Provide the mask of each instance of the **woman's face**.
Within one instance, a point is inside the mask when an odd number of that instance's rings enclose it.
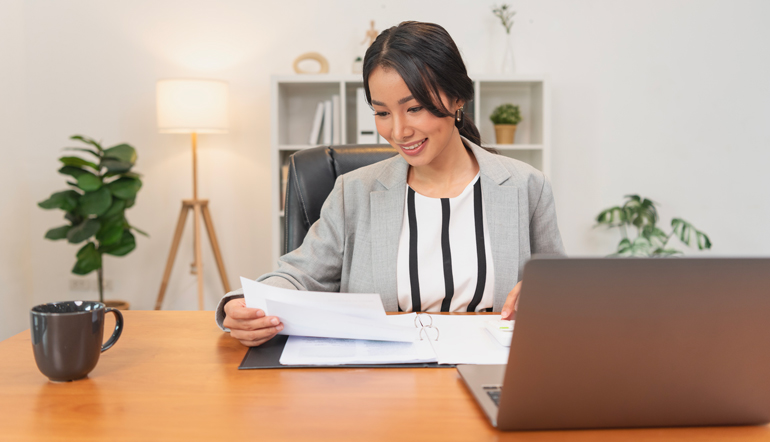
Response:
[[[434,115],[417,102],[401,77],[394,69],[378,67],[369,75],[369,86],[372,105],[375,111],[375,119],[378,133],[394,147],[411,166],[416,167],[434,164],[453,142],[462,147],[462,142],[454,125],[454,119],[450,117],[441,118]],[[451,104],[442,91],[441,98],[445,107],[452,113],[462,106],[461,102]]]

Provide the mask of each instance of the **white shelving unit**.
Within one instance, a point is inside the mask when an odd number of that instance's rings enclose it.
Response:
[[[538,75],[498,75],[478,74],[470,76],[474,81],[475,99],[465,106],[467,116],[473,119],[480,132],[484,146],[496,148],[501,154],[518,159],[534,166],[550,177],[550,91],[546,77]],[[330,99],[334,95],[339,95],[341,104],[341,144],[352,144],[356,142],[356,89],[364,86],[360,75],[315,74],[275,76],[271,77],[271,157],[272,187],[271,209],[273,225],[272,255],[275,268],[283,246],[282,176],[281,167],[294,152],[316,146],[307,144],[318,102]],[[522,119],[517,128],[514,144],[494,144],[495,136],[494,129],[489,117],[495,107],[504,103],[511,103],[520,107]]]

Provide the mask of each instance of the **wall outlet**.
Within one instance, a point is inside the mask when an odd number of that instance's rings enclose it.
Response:
[[[73,279],[69,280],[69,291],[74,292],[93,292],[98,293],[98,280],[95,278],[91,278],[87,279],[83,278],[84,279]],[[104,289],[105,293],[112,292],[113,288],[112,280],[108,279],[104,279]]]

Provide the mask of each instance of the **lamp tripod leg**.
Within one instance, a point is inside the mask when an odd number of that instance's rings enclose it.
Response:
[[[208,205],[206,201],[202,206],[202,210],[203,218],[208,234],[214,254],[217,265],[224,289],[226,293],[231,291],[221,253],[218,243]]]
[[[163,301],[168,284],[175,259],[178,250],[187,216],[192,205],[183,202],[172,243],[159,293],[155,305],[155,310],[160,310],[162,306]]]
[[[202,247],[201,246],[200,223],[202,215],[201,212],[201,205],[199,201],[194,201],[194,230],[195,266],[198,289],[198,300],[199,310],[204,310],[203,275]]]

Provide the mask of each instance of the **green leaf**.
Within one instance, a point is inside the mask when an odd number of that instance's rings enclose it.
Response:
[[[693,226],[689,223],[682,219],[678,218],[673,218],[671,224],[675,233],[683,244],[691,246],[692,236],[695,230]]]
[[[135,203],[135,198],[131,198],[131,199],[126,200],[126,209],[131,208]]]
[[[108,158],[101,161],[101,166],[107,169],[107,174],[105,175],[113,176],[128,172],[134,165],[130,163]]]
[[[71,227],[70,225],[67,225],[56,228],[53,228],[48,230],[45,235],[46,239],[54,240],[58,240],[63,239],[67,237],[67,233]]]
[[[129,253],[136,247],[135,238],[127,229],[123,231],[121,239],[117,244],[110,245],[105,247],[100,247],[99,252],[109,254],[115,256],[123,256]]]
[[[626,220],[625,213],[621,207],[616,206],[603,211],[597,216],[596,220],[598,225],[605,224],[609,227],[613,227],[622,225]]]
[[[104,186],[95,191],[86,193],[80,197],[79,204],[79,214],[84,215],[95,215],[99,216],[105,213],[110,207],[112,203],[112,196],[106,186]]]
[[[123,230],[126,225],[125,218],[121,215],[105,220],[100,229],[96,234],[96,238],[99,242],[99,246],[104,246],[114,244],[121,240]]]
[[[80,275],[84,275],[89,273],[94,270],[101,268],[102,264],[101,253],[97,250],[95,245],[93,242],[89,242],[78,251],[77,256],[77,261],[71,272]]]
[[[78,151],[90,153],[98,158],[100,158],[100,154],[96,151],[89,149],[73,147],[66,147],[62,150]]]
[[[137,154],[135,149],[131,146],[127,144],[121,144],[109,148],[104,151],[104,157],[109,158],[115,159],[121,162],[128,163],[132,165],[136,162],[137,158]]]
[[[104,178],[108,178],[120,175],[120,176],[124,177],[133,178],[141,178],[142,175],[138,173],[132,172],[108,172],[104,174]]]
[[[680,254],[684,254],[680,251],[675,249],[671,249],[657,248],[652,254],[652,256],[670,256]]]
[[[66,166],[83,167],[89,167],[97,171],[99,170],[98,166],[94,163],[83,159],[79,157],[71,156],[60,157],[59,160],[62,164]]]
[[[668,235],[660,229],[652,225],[647,225],[642,229],[641,235],[647,239],[653,246],[658,248],[663,247],[666,242],[668,238]]]
[[[134,199],[142,184],[140,180],[133,178],[120,178],[108,184],[107,187],[112,194],[117,197],[123,199]]]
[[[114,198],[112,204],[108,210],[101,216],[106,218],[114,216],[123,212],[126,205],[126,201],[118,198]]]
[[[646,257],[651,255],[652,251],[652,245],[648,239],[640,236],[633,241],[630,252],[631,252],[631,256]]]
[[[101,152],[104,150],[100,144],[94,140],[90,138],[80,135],[75,135],[70,137],[70,139],[82,141],[83,142],[91,145],[97,148],[97,151]]]
[[[86,219],[81,223],[70,228],[67,234],[68,242],[75,244],[82,242],[93,236],[100,229],[101,223],[96,219]]]
[[[73,190],[68,190],[66,191],[56,192],[47,199],[38,203],[38,206],[44,209],[53,209],[58,208],[67,211],[72,211],[77,207],[79,198],[80,198],[81,194]]]
[[[80,224],[78,223],[82,222],[83,218],[72,211],[68,211],[65,215],[64,217],[73,225]]]
[[[710,249],[712,245],[710,240],[708,236],[704,233],[703,232],[697,231],[697,242],[698,248],[699,250]]]
[[[632,244],[630,240],[626,238],[624,238],[619,242],[616,253],[608,256],[627,256],[630,252],[628,251],[632,248]]]
[[[100,178],[93,174],[89,173],[85,173],[77,177],[78,187],[86,192],[93,191],[97,190],[102,187],[102,182]]]
[[[653,201],[636,195],[625,195],[627,200],[624,205],[623,208],[629,223],[640,229],[642,229],[648,225],[654,226],[659,218]]]
[[[77,179],[80,176],[84,174],[88,174],[91,173],[81,168],[72,166],[64,166],[58,170],[59,173],[72,176]]]

